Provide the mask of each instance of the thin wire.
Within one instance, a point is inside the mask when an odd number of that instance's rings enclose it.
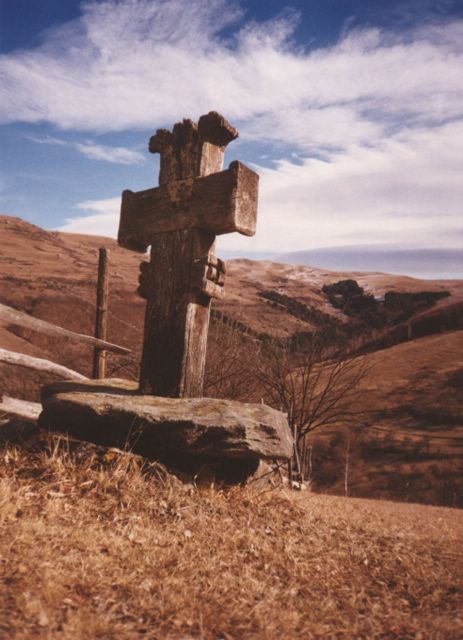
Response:
[[[63,293],[68,297],[73,298],[90,306],[94,310],[96,310],[97,306],[96,302],[88,299],[69,290],[63,286],[58,283],[54,282],[53,285],[53,290],[58,290]],[[108,315],[117,320],[118,322],[131,329],[138,334],[142,334],[144,330],[140,327],[138,327],[133,324],[128,322],[119,316],[109,309],[108,310]]]

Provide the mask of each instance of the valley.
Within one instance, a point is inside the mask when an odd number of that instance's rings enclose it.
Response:
[[[462,405],[463,337],[463,280],[424,280],[380,273],[342,272],[269,262],[240,259],[227,262],[226,298],[213,304],[208,370],[212,371],[226,343],[244,358],[228,371],[228,385],[211,384],[205,393],[218,396],[230,394],[230,383],[243,377],[243,371],[252,378],[252,362],[245,363],[249,345],[276,339],[285,349],[303,345],[317,331],[363,360],[369,373],[360,383],[362,418],[354,424],[340,424],[310,434],[312,488],[326,492],[458,506],[463,505],[463,409]],[[140,255],[119,248],[112,239],[46,231],[16,218],[0,216],[0,302],[69,329],[92,335],[95,310],[95,287],[98,246],[106,246],[110,252],[110,295],[109,340],[132,349],[130,356],[108,356],[108,375],[137,379],[143,324],[144,302],[136,293]],[[92,350],[3,323],[0,327],[0,347],[53,361],[90,376]],[[41,384],[53,380],[53,376],[1,364],[1,392],[19,398],[37,401]],[[233,385],[237,400],[259,400],[260,389]]]

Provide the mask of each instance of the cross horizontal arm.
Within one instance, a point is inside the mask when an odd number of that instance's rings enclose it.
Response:
[[[199,228],[219,235],[236,231],[247,236],[255,235],[257,213],[258,175],[240,162],[233,161],[227,170],[205,176],[171,182],[156,188],[138,192],[123,191],[118,241],[120,246],[136,251],[145,252],[156,234],[194,228]]]

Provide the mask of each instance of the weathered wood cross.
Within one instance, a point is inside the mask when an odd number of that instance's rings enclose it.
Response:
[[[161,128],[150,140],[149,151],[160,154],[159,187],[136,193],[123,191],[118,241],[121,246],[136,251],[145,252],[151,244],[150,262],[141,262],[139,294],[147,299],[143,350],[140,377],[140,391],[144,394],[175,397],[198,397],[202,395],[211,298],[222,297],[225,271],[223,262],[215,257],[215,236],[236,231],[249,236],[254,235],[257,215],[258,175],[237,161],[231,163],[227,170],[221,172],[225,148],[239,133],[219,114],[211,112],[199,119],[198,124],[188,120],[175,124],[172,132]]]

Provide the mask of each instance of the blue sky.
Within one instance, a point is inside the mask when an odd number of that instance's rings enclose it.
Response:
[[[463,187],[463,1],[443,0],[307,0],[288,3],[277,0],[98,0],[0,0],[0,213],[16,215],[46,228],[109,235],[116,232],[120,194],[123,189],[144,189],[157,184],[158,159],[147,152],[147,142],[153,131],[187,117],[195,119],[212,109],[222,112],[240,131],[240,138],[229,146],[226,161],[241,159],[259,172],[261,181],[258,233],[253,239],[232,235],[220,239],[220,247],[230,252],[287,252],[331,246],[372,245],[437,248],[460,247],[463,234],[461,222]]]

